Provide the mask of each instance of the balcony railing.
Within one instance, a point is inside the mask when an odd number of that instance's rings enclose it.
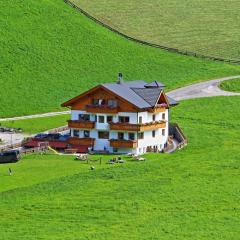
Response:
[[[86,105],[86,110],[87,112],[96,113],[117,113],[118,111],[118,107],[116,106],[103,105],[99,105],[89,104],[91,105]]]
[[[93,129],[95,126],[95,122],[91,121],[75,120],[69,120],[68,123],[68,127],[71,128],[86,129]]]
[[[140,131],[138,132],[152,130],[161,128],[165,128],[166,126],[166,122],[164,121],[156,121],[152,122],[143,124],[139,124],[121,123],[110,123],[110,130],[114,130],[129,131]]]
[[[125,140],[115,139],[111,139],[110,142],[110,146],[114,148],[136,148],[137,146],[137,141],[135,140]]]
[[[89,146],[93,146],[95,142],[95,138],[82,138],[74,137],[70,137],[68,140],[68,144],[75,145]]]

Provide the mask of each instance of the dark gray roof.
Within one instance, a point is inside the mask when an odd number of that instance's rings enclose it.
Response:
[[[153,82],[145,84],[145,87],[150,88],[163,88],[166,86],[164,84],[157,81],[153,81]]]
[[[147,102],[152,106],[156,106],[155,105],[157,102],[159,98],[160,94],[162,90],[161,88],[132,88],[132,90]]]
[[[104,88],[105,87],[116,94],[130,102],[139,108],[148,108],[152,106],[133,91],[129,85],[124,82],[124,83],[119,84],[115,83],[111,83],[103,84]]]
[[[179,104],[177,101],[172,98],[171,99],[168,95],[167,97],[168,101],[170,105],[170,106],[174,106]]]
[[[162,90],[162,87],[159,87],[160,83],[159,83],[158,87],[154,86],[154,83],[150,83],[150,87],[145,87],[149,84],[142,80],[135,80],[137,81],[132,81],[117,83],[110,83],[102,84],[104,87],[130,102],[136,106],[141,109],[155,106],[156,103],[159,98],[160,94]],[[168,98],[169,100],[170,105],[176,105],[176,101],[172,99]],[[164,86],[163,84],[160,85]]]

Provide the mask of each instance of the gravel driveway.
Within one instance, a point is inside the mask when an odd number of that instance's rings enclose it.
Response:
[[[27,137],[29,136],[24,134],[18,133],[0,133],[0,139],[4,142],[0,143],[0,150],[6,146],[12,144],[14,145],[15,144],[21,143],[25,137]]]
[[[223,81],[231,80],[233,79],[240,78],[240,76],[231,76],[233,77],[228,77],[217,79],[212,80],[204,82],[197,83],[168,92],[167,95],[172,98],[178,101],[180,100],[198,98],[206,97],[221,96],[235,96],[240,95],[240,93],[236,93],[224,91],[219,88],[219,84]]]

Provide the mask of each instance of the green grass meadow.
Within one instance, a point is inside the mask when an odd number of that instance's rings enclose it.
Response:
[[[172,154],[145,154],[146,162],[135,162],[129,157],[124,155],[125,163],[111,165],[105,164],[113,156],[105,155],[89,156],[93,161],[102,156],[102,164],[95,161],[88,163],[74,160],[75,156],[50,153],[25,155],[17,164],[0,164],[0,240],[93,240],[172,240],[193,239],[200,240],[238,240],[240,233],[240,180],[239,175],[240,165],[239,112],[240,96],[205,98],[183,101],[177,106],[171,109],[171,121],[179,124],[188,139],[188,146]],[[137,44],[121,37],[96,24],[60,0],[11,0],[0,2],[0,118],[59,110],[61,103],[98,84],[117,80],[117,72],[122,71],[125,79],[158,80],[164,82],[169,90],[195,82],[231,75],[239,75],[240,67],[188,57]],[[79,4],[90,13],[114,27],[137,37],[159,42],[173,47],[178,46],[210,55],[217,54],[224,57],[239,58],[239,33],[235,31],[239,27],[238,15],[238,1],[178,1],[174,0],[138,1],[88,1],[82,0]],[[2,122],[0,123],[9,127],[20,127],[27,133],[35,133],[65,125],[69,115]],[[230,91],[239,91],[239,79],[221,83],[221,88]],[[7,173],[12,168],[12,177]],[[95,170],[91,170],[90,166],[95,166]]]
[[[227,81],[223,81],[220,85],[221,88],[226,91],[235,92],[240,92],[240,79],[235,79],[233,80]]]
[[[239,97],[217,97],[215,98],[184,101],[178,106],[172,109],[172,121],[178,122],[183,129],[189,141],[188,146],[181,150],[172,154],[147,154],[147,162],[133,162],[129,160],[123,165],[111,165],[94,163],[96,169],[92,172],[88,164],[82,162],[74,161],[74,156],[40,155],[30,155],[25,157],[18,164],[0,165],[1,190],[0,197],[1,221],[0,230],[2,239],[16,239],[23,238],[27,240],[38,239],[95,239],[99,240],[114,239],[226,239],[239,240],[239,200],[239,167],[240,142],[239,137]],[[13,170],[13,176],[7,176],[7,172],[9,165]],[[223,117],[222,111],[227,104],[228,108]],[[104,161],[111,157],[105,156]]]
[[[165,46],[198,53],[203,55],[219,57],[223,58],[240,60],[240,32],[239,34],[240,25],[239,16],[240,2],[236,0],[188,0],[184,1],[174,0],[137,0],[124,1],[118,0],[102,0],[101,2],[97,0],[70,0],[98,19],[118,30],[133,37],[153,43]]]
[[[22,129],[24,133],[30,133],[32,134],[42,132],[55,128],[67,125],[67,120],[71,119],[69,118],[71,117],[67,114],[63,114],[65,115],[59,115],[47,117],[36,118],[19,120],[9,121],[0,121],[0,126],[2,126],[12,128],[20,128]]]
[[[61,103],[100,83],[116,81],[118,71],[123,72],[125,80],[143,79],[147,81],[158,80],[163,82],[171,89],[191,83],[223,76],[235,75],[239,74],[239,66],[235,66],[188,57],[148,47],[131,42],[119,36],[96,24],[60,0],[43,0],[39,1],[29,0],[10,0],[0,2],[0,53],[1,57],[0,64],[0,117],[8,117],[60,110]]]

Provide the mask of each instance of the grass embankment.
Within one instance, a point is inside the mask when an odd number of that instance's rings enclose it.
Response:
[[[70,156],[56,155],[49,153],[41,155],[42,154],[37,154],[24,156],[22,160],[15,164],[8,164],[0,165],[0,178],[2,179],[0,188],[0,192],[12,190],[18,188],[28,187],[37,184],[49,181],[53,179],[57,179],[61,177],[68,176],[81,173],[81,174],[89,172],[90,164],[83,163],[76,161],[74,156]],[[102,156],[102,166],[98,161],[94,163],[98,170],[99,168],[107,167],[106,163],[106,159],[110,159],[110,156]],[[13,177],[9,177],[8,171],[9,166],[13,172]],[[99,156],[91,156],[91,159],[99,160]]]
[[[182,1],[176,0],[152,0],[146,1],[142,0],[138,1],[132,0],[128,1],[114,0],[105,0],[100,2],[97,0],[70,0],[77,4],[92,15],[109,25],[118,30],[136,38],[147,41],[166,46],[199,53],[205,55],[240,60],[240,35],[239,31],[240,27],[239,15],[240,1],[218,0],[207,1],[197,0]]]
[[[23,115],[59,110],[61,103],[89,88],[104,82],[116,81],[118,71],[123,72],[125,79],[132,79],[159,80],[164,82],[170,89],[190,83],[222,76],[239,74],[239,67],[187,57],[144,46],[128,41],[96,24],[60,0],[52,0],[36,1],[32,0],[24,1],[11,0],[0,2],[0,52],[1,56],[0,69],[0,117]]]
[[[221,88],[226,91],[235,92],[240,92],[240,79],[235,79],[233,80],[227,81],[223,81],[220,85]]]
[[[128,163],[118,167],[104,165],[100,167],[97,163],[95,171],[89,171],[89,165],[79,162],[74,162],[72,157],[46,156],[29,156],[21,162],[11,166],[16,172],[10,177],[1,175],[2,189],[0,207],[2,214],[0,230],[3,239],[18,239],[22,237],[27,240],[39,238],[46,239],[134,239],[238,239],[239,233],[239,183],[239,156],[240,152],[239,127],[240,112],[239,111],[240,98],[236,97],[227,98],[219,97],[214,98],[185,101],[173,110],[172,119],[181,125],[189,140],[189,145],[179,152],[172,154],[148,154],[146,162]],[[7,173],[7,166],[0,165],[1,172]],[[227,105],[228,109],[222,116],[222,109]],[[18,175],[26,176],[22,181]],[[37,181],[39,185],[29,186]]]
[[[55,128],[67,125],[67,120],[71,119],[70,118],[70,116],[68,114],[64,115],[59,115],[48,117],[36,118],[19,120],[11,121],[0,121],[0,126],[2,126],[12,128],[20,128],[22,129],[24,133],[30,133],[32,134],[42,132]]]

